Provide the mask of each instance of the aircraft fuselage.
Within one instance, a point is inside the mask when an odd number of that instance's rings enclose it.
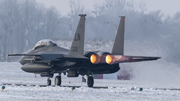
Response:
[[[79,73],[77,74],[84,75],[89,71],[93,72],[93,74],[105,74],[117,72],[120,68],[119,69],[119,65],[99,64],[93,64],[88,61],[81,61],[73,62],[66,60],[63,59],[59,61],[51,60],[53,61],[39,61],[35,59],[33,61],[34,56],[25,56],[21,59],[20,63],[23,65],[21,69],[26,72],[33,73],[57,73],[68,72],[67,69],[73,71],[75,70]],[[69,52],[69,50],[58,46],[45,46],[37,49],[31,50],[28,54],[63,54],[67,55]]]

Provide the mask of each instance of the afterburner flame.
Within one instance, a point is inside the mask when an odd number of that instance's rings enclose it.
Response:
[[[105,59],[107,64],[113,64],[115,60],[115,57],[112,55],[107,55]]]
[[[92,54],[90,58],[91,63],[95,64],[99,63],[100,59],[98,55]]]

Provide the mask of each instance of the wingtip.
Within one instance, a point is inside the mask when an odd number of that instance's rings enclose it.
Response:
[[[15,56],[17,54],[8,54],[8,58],[10,56]]]
[[[157,57],[157,59],[161,59],[161,57]]]

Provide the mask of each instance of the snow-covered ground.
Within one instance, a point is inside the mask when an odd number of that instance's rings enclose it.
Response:
[[[63,87],[37,87],[39,86],[34,87],[30,87],[18,86],[20,87],[12,86],[6,86],[6,90],[2,92],[0,92],[0,96],[1,100],[12,100],[10,101],[20,100],[24,101],[25,100],[42,100],[65,101],[100,101],[98,100],[105,101],[129,101],[127,100],[136,101],[144,101],[148,100],[155,101],[171,101],[176,100],[176,101],[180,100],[180,92],[178,91],[172,91],[168,90],[164,91],[160,90],[155,90],[147,88],[145,89],[141,92],[137,90],[131,90],[131,88],[127,87],[121,87],[105,89],[96,89],[85,87],[77,88],[73,91],[71,91],[71,88]]]
[[[108,89],[100,89],[88,88],[85,83],[81,83],[81,77],[75,78],[68,78],[64,76],[62,78],[62,85],[67,86],[81,86],[80,88],[76,88],[73,92],[70,87],[39,87],[39,85],[46,85],[46,79],[48,78],[43,78],[38,75],[36,79],[34,74],[27,73],[22,71],[20,67],[22,66],[19,63],[15,62],[14,63],[10,62],[3,62],[1,63],[0,64],[0,84],[2,87],[2,83],[12,83],[12,85],[5,85],[5,88],[6,87],[4,91],[0,91],[0,101],[14,101],[35,100],[42,101],[40,100],[57,101],[110,101],[147,101],[145,100],[155,101],[159,100],[160,101],[167,101],[180,100],[180,91],[178,90],[156,90],[156,86],[142,84],[141,83],[134,80],[129,81],[115,80],[99,80],[95,79],[95,85],[93,86],[97,86],[108,87]],[[27,86],[16,86],[17,83],[23,84],[27,84]],[[139,91],[139,87],[143,87],[143,91]],[[37,85],[35,86],[31,86],[32,84]],[[52,84],[54,82],[53,78],[52,80]],[[157,87],[161,87],[160,85]],[[173,88],[173,85],[172,87],[169,88]],[[71,81],[71,83],[68,82]],[[131,89],[133,88],[134,90]]]

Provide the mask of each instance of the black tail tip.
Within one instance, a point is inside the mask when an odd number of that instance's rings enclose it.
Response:
[[[86,16],[86,14],[79,14],[79,16],[84,17],[82,16]]]
[[[118,16],[121,18],[125,18],[125,16]]]

